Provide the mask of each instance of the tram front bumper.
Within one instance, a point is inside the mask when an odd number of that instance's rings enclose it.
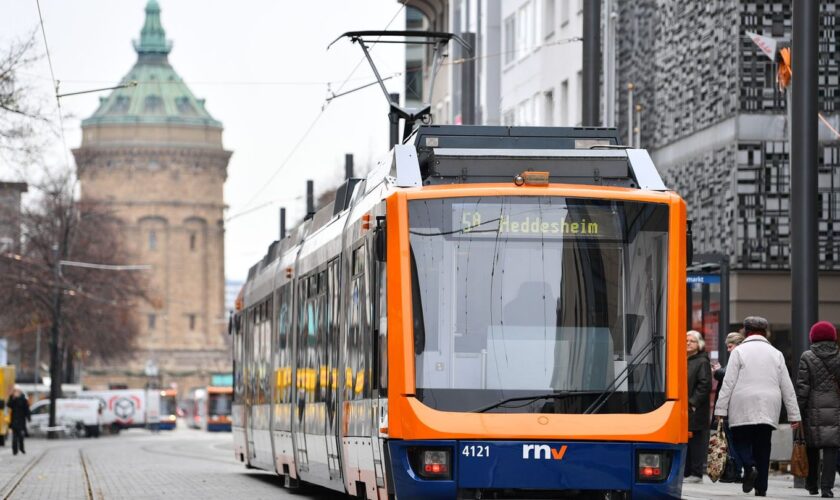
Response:
[[[530,493],[548,499],[553,491],[572,496],[577,492],[582,498],[596,492],[623,492],[634,498],[680,498],[686,446],[654,443],[619,443],[556,441],[479,441],[473,440],[441,441],[410,441],[392,440],[388,442],[391,472],[394,491],[399,499],[424,498],[476,498],[477,494],[484,497],[507,497],[522,498]],[[424,450],[445,450],[449,452],[449,474],[424,477]],[[640,454],[649,460],[652,456],[661,458],[659,470],[639,465]]]

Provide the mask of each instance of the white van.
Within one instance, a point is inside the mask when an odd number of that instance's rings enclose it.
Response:
[[[98,400],[90,398],[81,398],[75,399],[61,398],[56,400],[56,427],[60,428],[65,435],[96,437],[100,435],[102,412],[101,404]],[[35,403],[30,407],[31,415],[30,430],[34,433],[46,433],[49,429],[50,402],[48,398]]]
[[[121,389],[117,390],[88,390],[79,392],[79,397],[96,399],[101,402],[103,410],[102,419],[102,425],[108,428],[113,432],[117,432],[121,429],[151,427],[158,425],[160,421],[160,390],[128,389]]]

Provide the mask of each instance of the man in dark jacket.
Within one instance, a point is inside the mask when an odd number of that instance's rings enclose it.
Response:
[[[27,400],[18,387],[15,387],[7,403],[7,407],[11,410],[11,429],[13,433],[12,448],[13,454],[17,456],[18,450],[25,455],[24,442],[24,437],[26,430],[26,422],[31,420],[29,405]]]
[[[796,385],[797,400],[803,420],[809,465],[806,486],[811,494],[818,493],[818,483],[823,497],[832,497],[838,448],[840,443],[840,388],[838,382],[840,375],[840,357],[836,343],[837,335],[835,327],[830,322],[820,321],[812,326],[809,336],[811,343],[810,349],[803,354],[800,360]],[[820,475],[820,451],[822,451],[822,470]]]
[[[684,474],[685,478],[684,482],[695,483],[702,482],[709,437],[711,377],[711,370],[709,357],[704,351],[704,342],[700,333],[694,330],[687,332],[688,375],[689,415],[689,430],[692,434],[689,440]]]

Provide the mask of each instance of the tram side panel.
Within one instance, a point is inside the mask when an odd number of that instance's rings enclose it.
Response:
[[[377,343],[375,334],[378,330],[378,311],[375,303],[380,285],[379,274],[380,265],[375,257],[375,230],[369,222],[367,231],[363,229],[364,222],[357,222],[349,228],[347,240],[351,242],[345,250],[347,272],[345,276],[347,285],[344,296],[346,329],[342,337],[341,355],[343,368],[341,380],[342,422],[341,431],[342,453],[345,487],[349,493],[364,493],[367,498],[377,498],[386,496],[378,426],[378,398],[381,388],[375,373]],[[374,221],[377,208],[367,212],[369,221]]]

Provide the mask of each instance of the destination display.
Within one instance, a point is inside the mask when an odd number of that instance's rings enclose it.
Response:
[[[542,237],[547,238],[581,238],[612,239],[620,236],[618,211],[609,206],[597,206],[591,205],[570,207],[563,203],[513,203],[509,204],[471,202],[452,204],[452,234],[456,236],[522,238]]]

